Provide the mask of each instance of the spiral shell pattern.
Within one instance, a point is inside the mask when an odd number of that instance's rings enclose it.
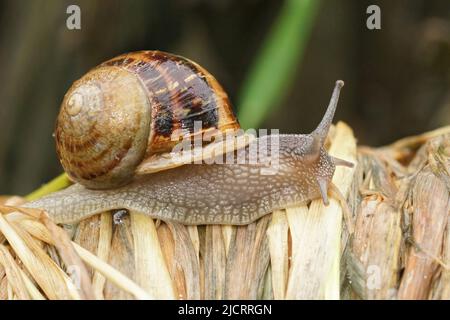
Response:
[[[92,189],[110,188],[122,185],[129,181],[133,174],[135,168],[142,160],[145,155],[150,126],[150,106],[146,94],[137,78],[128,72],[117,68],[99,68],[92,71],[75,83],[65,96],[57,121],[55,135],[58,156],[65,170],[72,179]]]

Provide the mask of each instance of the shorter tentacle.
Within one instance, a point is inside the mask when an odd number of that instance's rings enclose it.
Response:
[[[327,207],[329,204],[329,202],[327,193],[328,187],[328,183],[326,179],[319,177],[318,176],[317,180],[319,187],[320,192],[323,200],[323,202]]]
[[[331,158],[333,162],[336,166],[343,166],[351,168],[355,167],[353,166],[355,165],[351,162],[347,161],[346,160],[331,156]]]

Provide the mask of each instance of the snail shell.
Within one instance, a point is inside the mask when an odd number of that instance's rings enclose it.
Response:
[[[64,169],[71,179],[91,189],[105,189],[114,188],[128,183],[137,172],[146,173],[168,169],[186,162],[182,159],[180,163],[167,162],[167,155],[179,141],[173,138],[174,132],[182,132],[187,138],[213,130],[223,132],[230,130],[236,131],[240,128],[226,93],[216,79],[198,64],[182,57],[158,51],[141,51],[121,55],[97,66],[72,85],[65,96],[56,123],[55,136],[58,156]],[[195,121],[201,121],[201,128],[199,132],[194,131]]]

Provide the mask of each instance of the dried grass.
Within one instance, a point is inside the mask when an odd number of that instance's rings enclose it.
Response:
[[[450,126],[415,137],[409,137],[382,148],[357,147],[351,128],[339,122],[331,132],[329,142],[330,154],[359,164],[353,169],[338,167],[332,182],[347,200],[350,210],[346,220],[340,201],[332,198],[328,207],[317,200],[308,205],[277,211],[247,226],[190,226],[160,221],[132,212],[106,212],[70,226],[56,226],[44,212],[17,207],[25,201],[19,197],[0,197],[0,299],[450,299],[450,195]]]

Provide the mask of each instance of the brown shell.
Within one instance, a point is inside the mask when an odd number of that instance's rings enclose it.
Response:
[[[229,129],[236,130],[240,128],[226,93],[214,77],[199,65],[185,58],[158,51],[141,51],[121,55],[103,63],[89,72],[73,84],[64,98],[56,124],[55,135],[58,156],[65,170],[72,179],[92,189],[101,189],[115,187],[125,184],[133,177],[137,167],[143,160],[167,153],[178,143],[171,135],[182,130],[184,136],[194,134],[194,121],[201,121],[201,132],[217,129],[222,132]],[[166,166],[166,162],[158,162],[159,169]]]
[[[98,67],[113,66],[120,67],[137,75],[146,89],[151,103],[152,115],[151,131],[147,150],[148,154],[170,151],[177,141],[171,141],[172,134],[178,130],[186,131],[192,134],[194,129],[194,121],[201,121],[203,131],[210,129],[218,129],[222,131],[229,129],[235,130],[241,128],[233,112],[231,104],[226,93],[216,79],[207,71],[196,63],[183,57],[159,51],[140,51],[121,55],[103,63]]]

